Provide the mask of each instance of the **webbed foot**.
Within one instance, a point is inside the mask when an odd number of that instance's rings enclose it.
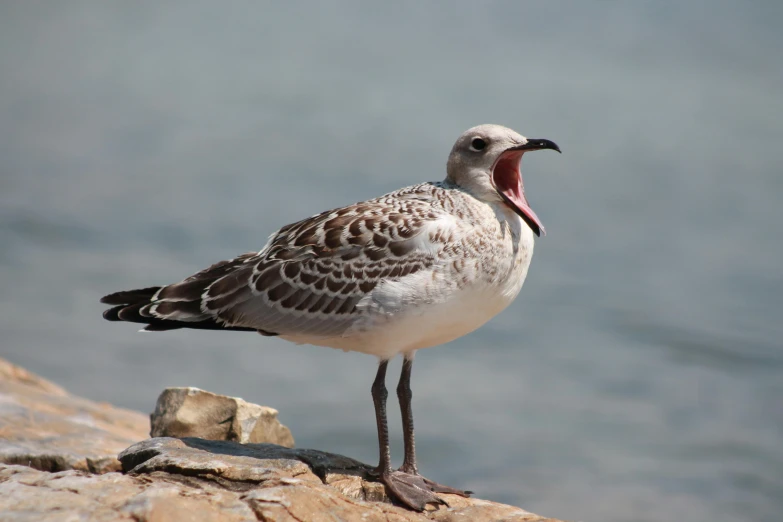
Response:
[[[467,498],[472,492],[457,489],[434,482],[420,475],[398,471],[380,473],[379,477],[381,481],[390,491],[396,499],[409,508],[419,512],[424,511],[427,505],[444,505],[448,507],[448,503],[435,493],[456,494]]]

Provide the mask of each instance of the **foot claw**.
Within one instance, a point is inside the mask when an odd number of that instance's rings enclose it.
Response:
[[[434,482],[420,475],[398,471],[393,471],[380,474],[380,478],[396,499],[409,508],[420,512],[425,510],[427,505],[444,505],[449,508],[449,504],[435,493],[456,494],[467,498],[472,492],[460,490]]]

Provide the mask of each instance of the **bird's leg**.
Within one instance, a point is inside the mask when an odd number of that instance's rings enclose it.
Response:
[[[375,409],[377,426],[380,458],[377,469],[377,473],[382,477],[391,473],[390,452],[389,435],[388,430],[386,410],[386,402],[388,394],[385,385],[386,370],[388,365],[388,360],[382,360],[379,364],[376,376],[371,389],[372,396]]]
[[[435,493],[450,493],[468,497],[470,492],[459,490],[433,482],[419,475],[416,469],[411,402],[410,377],[413,358],[405,358],[398,391],[403,419],[405,447],[405,458],[402,466],[399,470],[393,471],[390,464],[390,455],[386,408],[387,391],[385,387],[385,378],[388,361],[381,361],[372,389],[372,396],[375,407],[379,442],[380,458],[376,473],[394,497],[404,505],[416,511],[423,511],[428,504],[439,505],[449,505]]]
[[[397,388],[397,394],[401,410],[404,439],[404,458],[403,463],[399,470],[406,473],[417,475],[418,471],[416,463],[414,431],[413,416],[411,404],[412,396],[412,392],[410,386],[410,382],[413,358],[406,355],[404,359],[400,379]]]

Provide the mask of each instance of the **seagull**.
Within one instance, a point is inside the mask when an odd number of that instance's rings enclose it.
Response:
[[[111,307],[103,312],[104,319],[145,324],[144,331],[164,331],[184,328],[257,332],[295,342],[371,354],[380,360],[371,391],[376,417],[380,458],[373,473],[399,503],[418,512],[429,506],[448,505],[437,493],[468,496],[472,493],[436,483],[419,474],[416,460],[410,381],[415,351],[444,344],[479,328],[509,305],[519,293],[528,272],[536,237],[545,234],[544,226],[526,199],[519,163],[526,152],[544,149],[561,150],[552,140],[529,139],[501,125],[484,124],[469,129],[458,138],[449,155],[444,181],[416,184],[379,197],[321,213],[283,227],[273,233],[260,251],[247,253],[213,265],[175,284],[111,293],[100,300]],[[389,361],[399,354],[404,358],[397,393],[401,409],[404,440],[404,459],[400,468],[392,470],[386,410],[386,372]]]

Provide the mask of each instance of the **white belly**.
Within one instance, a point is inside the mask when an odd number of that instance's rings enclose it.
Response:
[[[451,299],[440,303],[424,305],[398,316],[375,329],[360,336],[356,350],[377,355],[383,358],[392,357],[398,354],[439,345],[451,341],[475,330],[484,324],[508,306],[512,300],[491,288],[471,288],[460,292]],[[376,346],[360,346],[365,339]]]

